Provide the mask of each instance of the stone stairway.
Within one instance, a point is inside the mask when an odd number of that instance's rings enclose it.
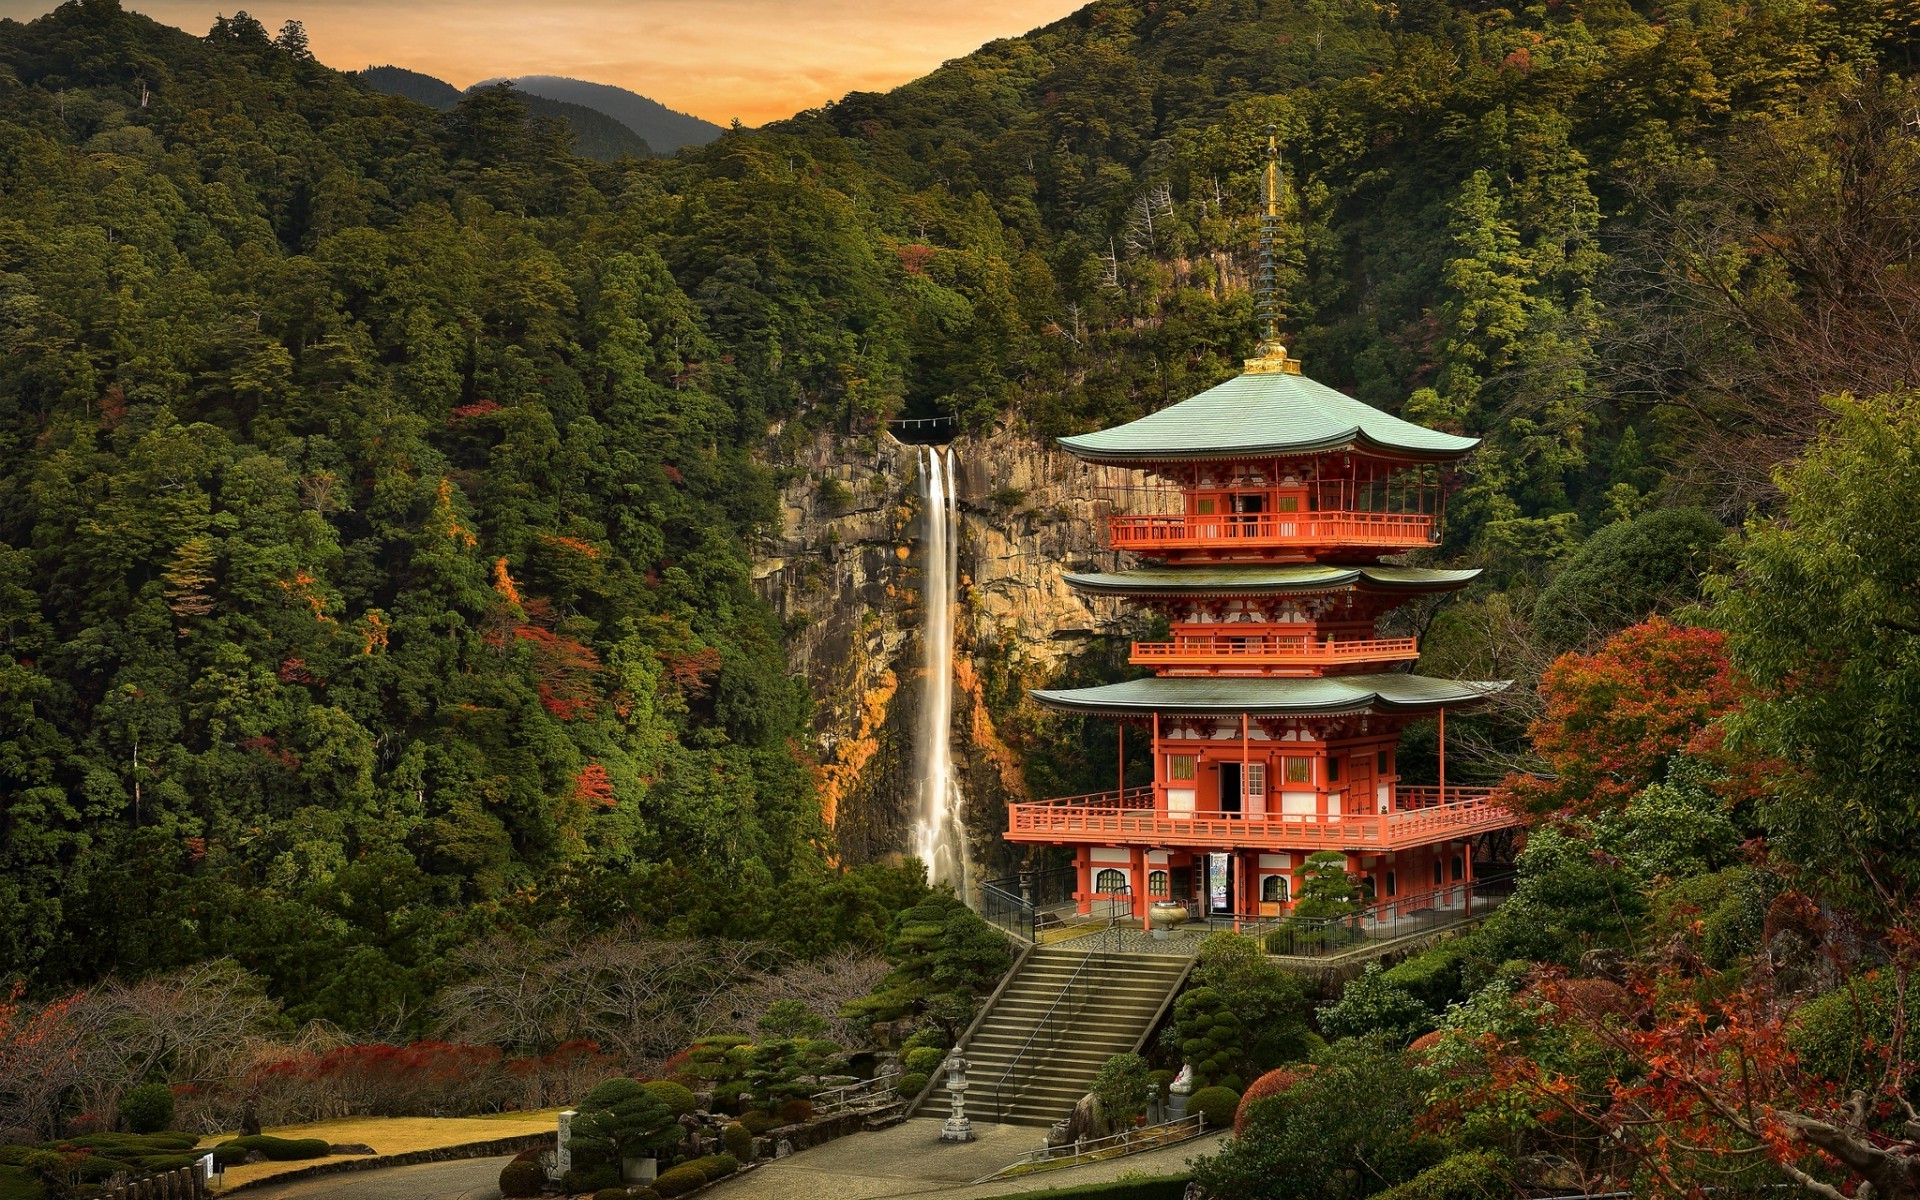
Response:
[[[967,1111],[973,1120],[1045,1127],[1065,1118],[1090,1086],[1100,1067],[1114,1054],[1133,1052],[1186,972],[1190,960],[1165,955],[1089,952],[1071,943],[1033,949],[962,1050],[968,1062]]]

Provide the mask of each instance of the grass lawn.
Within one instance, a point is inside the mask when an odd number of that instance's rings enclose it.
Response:
[[[262,1129],[264,1133],[285,1138],[322,1138],[332,1143],[367,1145],[382,1156],[449,1147],[555,1130],[558,1109],[529,1112],[513,1112],[461,1118],[388,1118],[366,1117],[345,1118]],[[227,1186],[262,1179],[331,1160],[324,1158],[284,1162],[263,1162],[229,1167],[223,1175]],[[224,1134],[202,1139],[201,1148],[211,1147],[238,1134]],[[4,1191],[0,1191],[0,1200],[12,1200]]]

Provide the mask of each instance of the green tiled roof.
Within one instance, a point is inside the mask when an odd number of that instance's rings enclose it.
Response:
[[[1179,596],[1263,594],[1325,591],[1357,584],[1363,588],[1416,592],[1446,591],[1461,588],[1480,574],[1479,569],[1449,570],[1385,565],[1335,566],[1315,564],[1282,564],[1274,565],[1212,565],[1148,567],[1121,572],[1064,575],[1065,582],[1078,590],[1099,594],[1144,596],[1161,595]]]
[[[1151,677],[1091,688],[1063,690],[1034,690],[1029,694],[1044,707],[1084,715],[1121,716],[1154,712],[1182,715],[1342,715],[1366,712],[1417,712],[1475,703],[1510,686],[1506,681],[1478,682],[1444,680],[1403,673],[1377,673],[1308,678]]]
[[[1450,435],[1407,422],[1301,375],[1282,373],[1246,373],[1138,420],[1089,434],[1059,439],[1063,448],[1088,461],[1120,464],[1298,453],[1352,446],[1426,460],[1449,460],[1463,456],[1478,444],[1478,439]]]

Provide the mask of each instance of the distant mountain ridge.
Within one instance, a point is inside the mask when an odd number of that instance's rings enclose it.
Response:
[[[624,88],[570,78],[545,75],[527,75],[504,80],[494,79],[485,83],[510,82],[525,93],[588,107],[618,120],[641,137],[660,154],[671,155],[686,146],[699,146],[715,141],[724,131],[721,126],[666,107],[658,102]]]
[[[575,150],[584,156],[609,163],[624,155],[649,158],[655,154],[649,142],[622,121],[595,108],[518,89],[531,115],[563,120],[575,136]],[[442,110],[452,108],[464,93],[447,82],[426,74],[390,65],[369,67],[357,74],[378,92],[406,97]]]

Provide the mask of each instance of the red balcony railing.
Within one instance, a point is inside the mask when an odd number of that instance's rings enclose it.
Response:
[[[1246,666],[1296,666],[1305,667],[1407,661],[1419,657],[1415,638],[1366,639],[1327,641],[1301,637],[1245,636],[1218,634],[1180,636],[1169,642],[1134,643],[1130,662],[1143,665]]]
[[[1307,513],[1196,515],[1182,514],[1109,517],[1110,543],[1116,549],[1146,552],[1175,549],[1353,546],[1382,547],[1412,547],[1429,544],[1434,538],[1436,526],[1431,514],[1392,514],[1337,511]]]
[[[1445,802],[1426,803],[1381,814],[1250,816],[1212,812],[1181,813],[1155,808],[1149,788],[1055,801],[1010,805],[1008,837],[1011,841],[1067,843],[1095,840],[1159,847],[1189,846],[1223,850],[1228,848],[1397,850],[1518,825],[1521,817],[1492,798],[1493,788],[1447,787]],[[1401,788],[1395,794],[1435,792],[1439,789]]]

